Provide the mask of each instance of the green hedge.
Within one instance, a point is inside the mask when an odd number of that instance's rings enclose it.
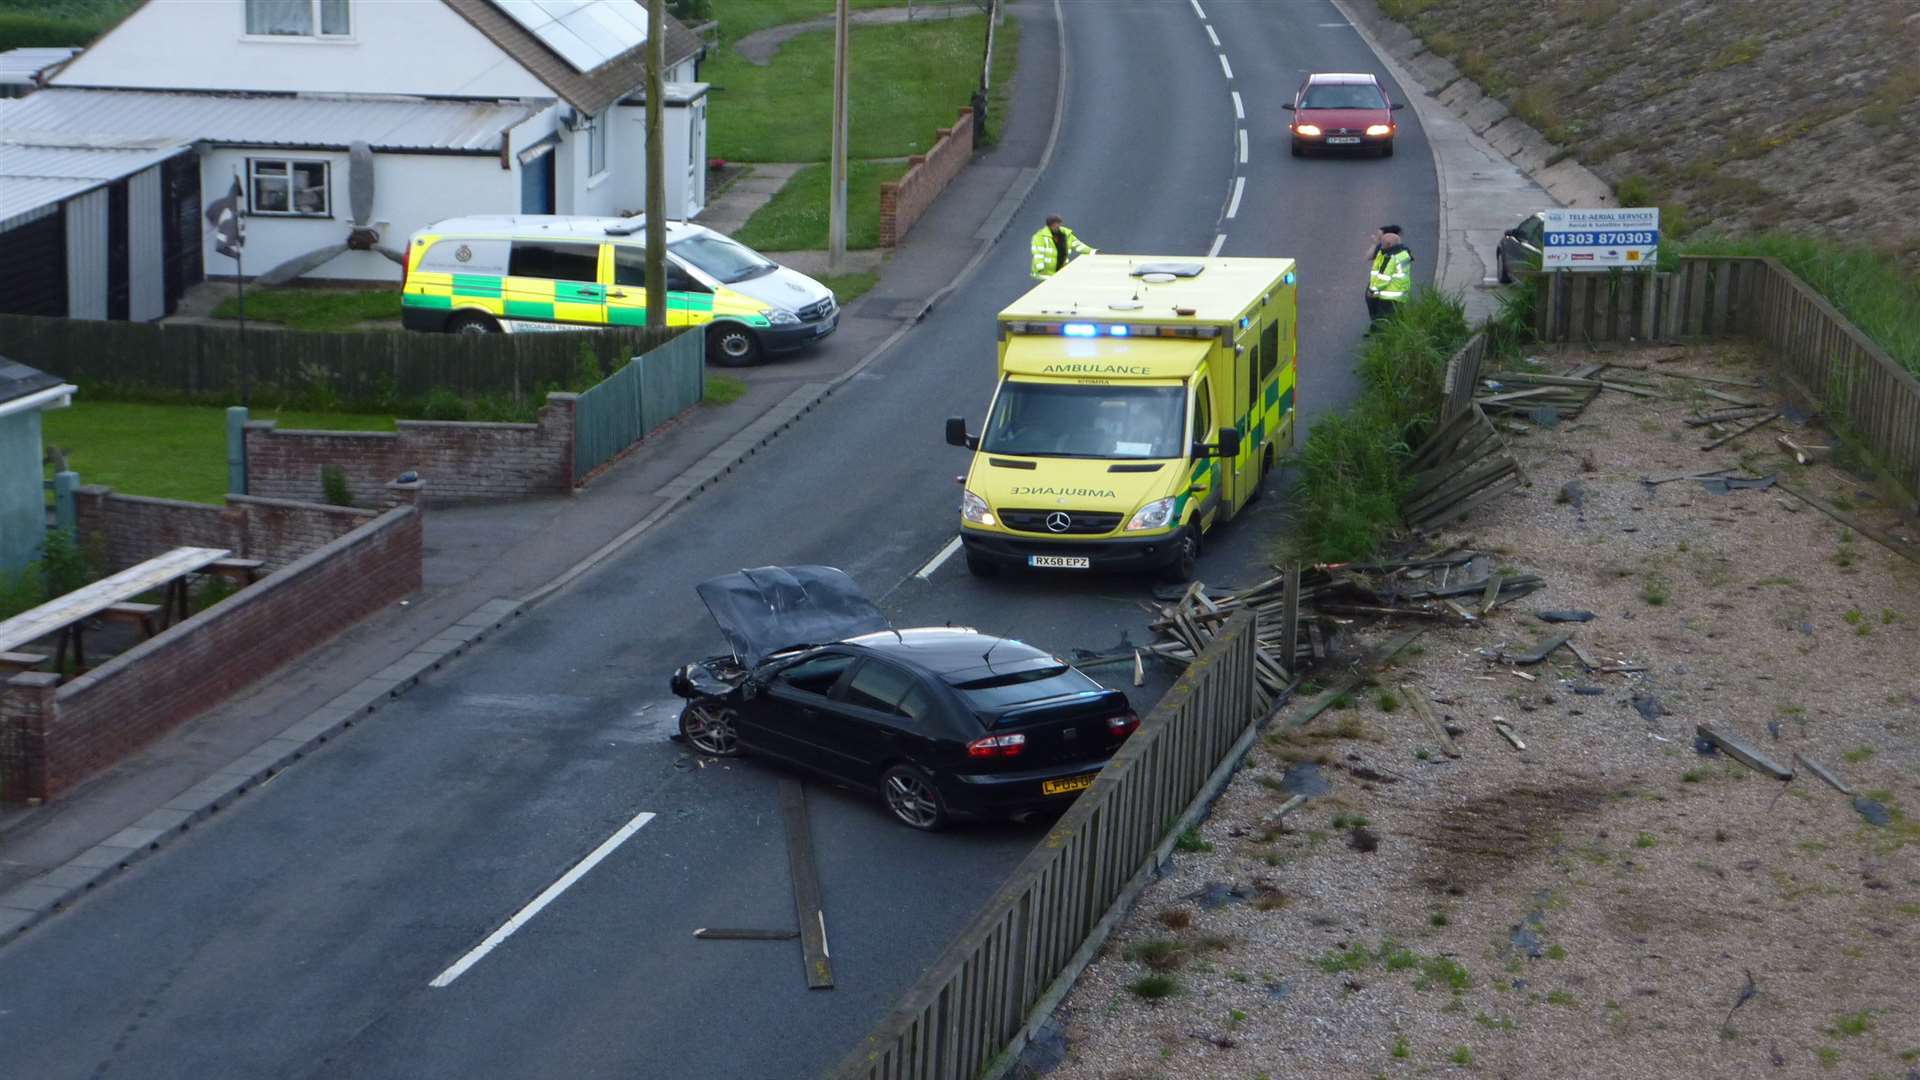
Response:
[[[9,12],[0,12],[0,51],[24,47],[84,46],[100,32],[101,27],[94,22],[52,17],[36,14]]]
[[[1442,382],[1447,361],[1470,336],[1460,300],[1431,290],[1414,293],[1398,316],[1362,344],[1357,366],[1363,388],[1359,398],[1347,411],[1322,418],[1313,428],[1299,456],[1300,478],[1295,492],[1298,556],[1314,562],[1341,562],[1369,557],[1399,522],[1399,503],[1406,486],[1404,467],[1412,450],[1432,429],[1444,397]]]

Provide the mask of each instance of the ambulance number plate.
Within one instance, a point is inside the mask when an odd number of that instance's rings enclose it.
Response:
[[[1090,569],[1090,557],[1085,557],[1038,555],[1030,555],[1028,559],[1029,566],[1035,568]]]

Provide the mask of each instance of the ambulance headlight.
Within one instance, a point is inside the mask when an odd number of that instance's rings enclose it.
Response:
[[[989,527],[997,525],[997,519],[984,500],[969,490],[963,490],[963,497],[961,503],[961,512],[964,520],[976,524]]]
[[[762,316],[766,318],[772,326],[795,326],[801,323],[800,317],[791,312],[778,309],[766,309],[761,312]]]
[[[1126,526],[1126,531],[1138,531],[1160,529],[1169,527],[1178,497],[1168,497],[1151,502],[1140,508]]]

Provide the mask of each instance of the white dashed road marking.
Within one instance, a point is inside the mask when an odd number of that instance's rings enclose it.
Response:
[[[927,579],[941,567],[961,547],[961,538],[956,535],[947,544],[916,572],[914,576],[923,580]]]
[[[1238,130],[1238,159],[1240,164],[1248,164],[1249,150],[1247,131],[1243,128]]]
[[[1236,177],[1230,201],[1226,213],[1227,219],[1233,219],[1237,214],[1241,201],[1245,184],[1245,177]]]
[[[1208,257],[1212,257],[1217,256],[1227,238],[1225,234],[1217,234],[1208,253]]]
[[[1197,16],[1203,20],[1207,18],[1206,14],[1198,0],[1190,0],[1190,3]]]
[[[1223,53],[1218,55],[1219,61],[1226,78],[1230,80],[1234,77],[1231,67],[1226,56]]]
[[[1235,112],[1236,120],[1244,120],[1246,116],[1241,96],[1238,91],[1233,91],[1232,96]]]
[[[1221,47],[1221,43],[1214,29],[1209,24],[1205,28],[1210,41],[1213,46],[1217,48]]]

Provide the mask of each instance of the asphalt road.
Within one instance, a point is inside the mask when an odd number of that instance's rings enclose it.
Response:
[[[1008,576],[978,583],[954,559],[916,576],[952,537],[961,453],[941,444],[942,417],[980,414],[992,385],[994,312],[1025,289],[1028,221],[1056,209],[1100,249],[1155,254],[1221,253],[1297,256],[1303,279],[1301,405],[1309,418],[1351,396],[1348,355],[1363,326],[1363,254],[1370,227],[1397,218],[1423,256],[1435,245],[1433,165],[1410,110],[1393,160],[1290,159],[1280,106],[1305,70],[1377,70],[1359,38],[1324,0],[1067,0],[1071,87],[1059,148],[1025,213],[978,274],[886,357],[735,475],[440,678],[391,705],[372,729],[343,739],[0,953],[0,1035],[10,1076],[59,1077],[791,1077],[817,1075],[866,1032],[1040,835],[1038,824],[973,826],[930,838],[891,824],[875,801],[808,785],[837,989],[808,992],[793,942],[697,942],[698,926],[792,927],[794,918],[777,797],[779,769],[749,761],[703,767],[668,738],[678,706],[664,688],[672,667],[722,647],[691,589],[696,580],[748,565],[818,562],[843,566],[903,625],[960,622],[1064,652],[1145,640],[1142,579]],[[1200,563],[1211,582],[1251,576],[1284,511],[1274,498],[1224,532]],[[656,816],[447,986],[429,985],[608,838],[647,812]],[[1026,69],[1051,78],[1051,11],[1027,5]]]

